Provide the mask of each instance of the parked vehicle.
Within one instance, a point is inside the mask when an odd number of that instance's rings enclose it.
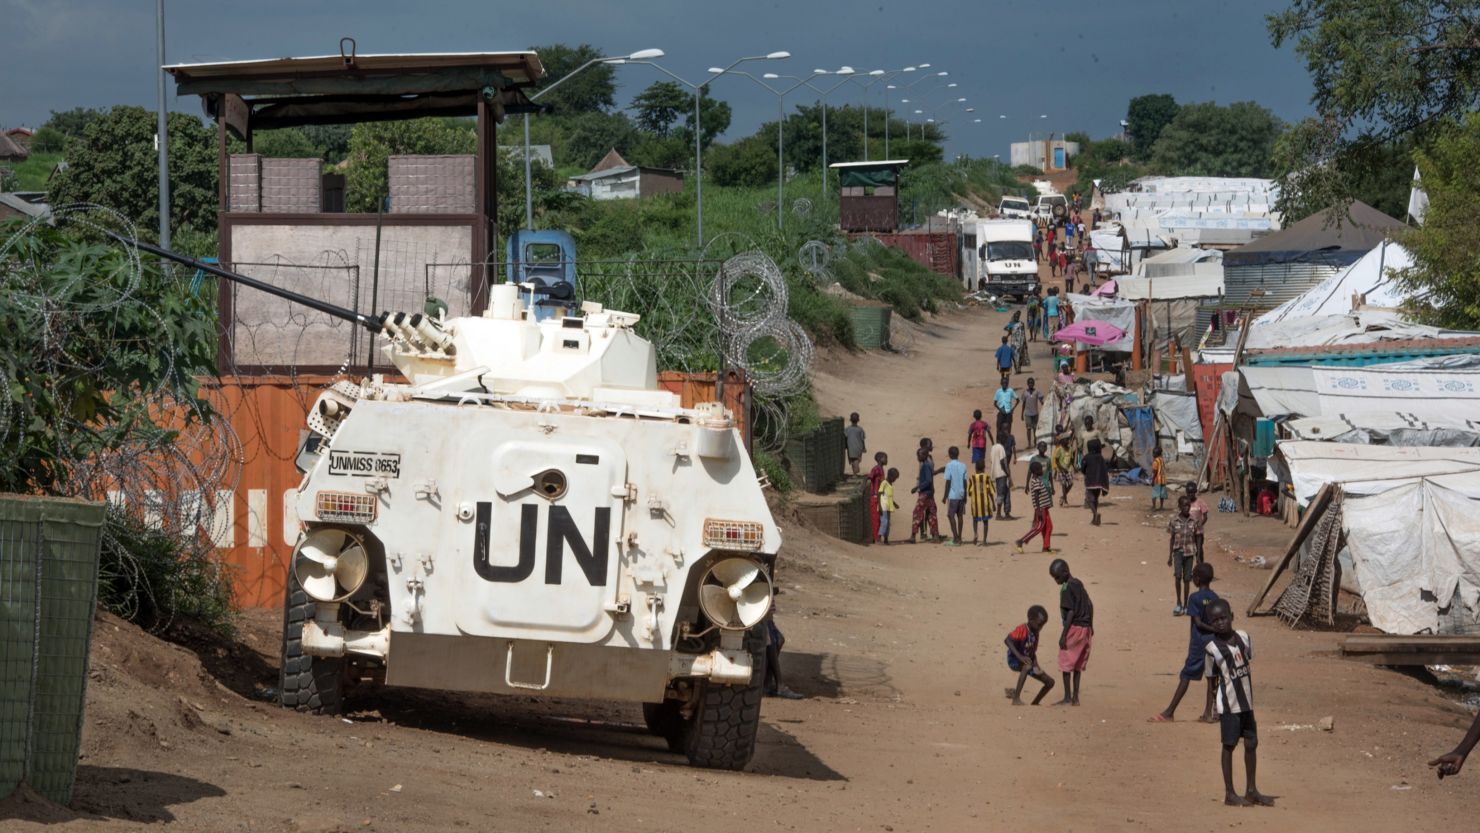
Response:
[[[979,220],[976,230],[979,262],[978,274],[984,275],[987,290],[1002,296],[1014,296],[1020,299],[1039,292],[1038,268],[1033,249],[1034,228],[1031,220],[1021,219]]]
[[[1008,219],[1032,219],[1032,207],[1026,198],[1013,196],[1003,196],[999,202],[998,213],[1001,218]]]
[[[1042,220],[1050,221],[1061,218],[1067,213],[1067,199],[1063,194],[1049,193],[1040,195],[1034,208],[1034,216]]]

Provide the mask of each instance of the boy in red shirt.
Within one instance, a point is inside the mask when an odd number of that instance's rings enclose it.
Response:
[[[1016,687],[1004,689],[1013,705],[1023,705],[1020,695],[1028,677],[1032,677],[1043,684],[1032,704],[1037,706],[1054,686],[1054,680],[1038,666],[1036,654],[1040,630],[1048,620],[1047,610],[1041,606],[1035,605],[1029,608],[1026,621],[1011,632],[1004,641],[1008,650],[1007,662],[1010,669],[1019,672]]]

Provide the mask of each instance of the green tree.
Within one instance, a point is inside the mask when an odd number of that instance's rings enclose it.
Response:
[[[140,107],[118,106],[87,124],[82,136],[68,144],[68,167],[59,173],[49,193],[52,204],[95,203],[117,210],[135,223],[140,233],[153,238],[158,228],[158,158],[155,147],[156,115]],[[215,137],[199,118],[180,113],[170,113],[167,121],[170,143],[171,229],[205,231],[214,229],[218,203]]]
[[[77,139],[82,138],[90,124],[105,115],[106,111],[93,108],[78,107],[63,111],[51,111],[50,118],[41,126],[56,132],[65,140]]]
[[[728,103],[709,96],[709,85],[704,85],[700,90],[700,112],[702,132],[701,143],[704,148],[708,148],[718,136],[727,130],[731,123],[732,111]],[[690,104],[684,115],[684,132],[688,144],[693,145],[694,122],[691,99]]]
[[[1425,322],[1446,327],[1469,330],[1480,329],[1480,262],[1475,253],[1480,250],[1480,232],[1474,220],[1480,213],[1480,189],[1475,188],[1475,172],[1480,169],[1480,114],[1471,113],[1460,123],[1434,133],[1428,147],[1414,154],[1429,202],[1423,223],[1409,231],[1401,240],[1414,254],[1415,265],[1399,275],[1405,287],[1419,297],[1411,303],[1409,311]]]
[[[1182,106],[1170,124],[1163,128],[1152,150],[1151,167],[1160,173],[1175,175],[1230,177],[1264,177],[1272,174],[1274,149],[1283,125],[1269,110],[1253,102],[1237,102],[1226,107],[1208,102]]]
[[[38,128],[32,138],[29,149],[33,153],[49,154],[62,153],[65,149],[67,138],[60,130],[44,125]]]
[[[657,81],[634,97],[631,107],[635,113],[634,120],[638,127],[660,137],[668,136],[673,126],[686,110],[691,112],[693,97],[678,83],[670,81]]]
[[[323,150],[315,146],[305,133],[300,128],[286,128],[253,133],[253,152],[263,156],[277,158],[323,158]]]
[[[762,134],[756,134],[726,145],[716,145],[706,156],[704,160],[708,173],[716,185],[736,187],[759,187],[775,183],[777,175],[777,161],[774,141],[767,141]]]
[[[176,434],[154,423],[148,407],[160,389],[195,408],[180,408],[179,416],[211,413],[208,404],[199,398],[199,377],[214,375],[215,325],[213,299],[190,291],[188,276],[165,276],[152,258],[143,260],[137,282],[122,247],[82,241],[64,230],[42,225],[21,238],[18,223],[0,227],[0,396],[6,400],[0,432],[0,492],[84,494],[88,484],[74,482],[71,461],[87,460],[134,443],[164,449]],[[47,309],[48,325],[37,327],[37,309]]]
[[[352,161],[346,175],[345,208],[352,212],[374,212],[388,192],[388,158],[392,155],[425,154],[472,154],[477,147],[474,131],[434,118],[422,118],[405,121],[358,123],[352,128],[348,158]]]
[[[1131,99],[1128,106],[1126,119],[1127,125],[1126,129],[1132,143],[1135,157],[1143,160],[1150,157],[1154,145],[1166,127],[1171,124],[1178,114],[1180,107],[1170,94],[1148,94]]]
[[[539,99],[539,104],[551,106],[559,113],[607,111],[615,105],[616,84],[614,67],[604,64],[596,64],[585,69],[577,76],[560,84],[559,88]],[[538,53],[546,73],[536,84],[537,90],[560,81],[589,61],[604,57],[603,52],[588,44],[582,44],[574,47],[563,44],[530,47]]]
[[[559,126],[562,136],[557,157],[562,165],[573,165],[587,171],[612,149],[622,150],[634,148],[643,138],[643,134],[626,114],[598,112],[581,112],[560,118]]]
[[[1283,143],[1282,203],[1327,206],[1352,196],[1363,175],[1387,161],[1392,142],[1410,139],[1421,147],[1452,118],[1480,107],[1480,9],[1476,3],[1439,0],[1292,0],[1289,10],[1267,17],[1271,40],[1276,48],[1292,43],[1310,71],[1316,117],[1297,124]]]
[[[317,149],[317,155],[329,164],[336,164],[344,160],[348,153],[352,126],[347,124],[335,124],[331,125],[308,125],[298,128],[313,147]]]

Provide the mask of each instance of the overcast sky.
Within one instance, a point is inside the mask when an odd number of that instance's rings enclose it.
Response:
[[[356,37],[360,52],[510,51],[542,43],[590,43],[614,55],[656,46],[666,51],[665,67],[696,81],[707,67],[743,56],[787,49],[794,57],[755,68],[799,75],[847,64],[861,71],[929,62],[960,86],[948,92],[966,97],[976,113],[949,116],[947,153],[1006,157],[1009,143],[1034,132],[1083,130],[1098,138],[1115,132],[1131,96],[1167,92],[1183,102],[1256,100],[1287,121],[1309,114],[1309,77],[1291,49],[1273,50],[1262,18],[1289,0],[1057,0],[930,0],[851,2],[840,0],[553,0],[502,4],[485,0],[236,0],[167,0],[167,62],[190,62],[336,53],[340,36]],[[155,3],[151,0],[0,0],[0,53],[6,60],[0,84],[0,126],[39,125],[52,110],[128,103],[153,107],[155,99]],[[745,135],[775,113],[775,99],[741,77],[716,83],[714,94],[731,102],[736,114],[727,138]],[[619,68],[620,102],[661,76],[650,67]],[[829,97],[829,103],[859,102],[863,93],[845,88]],[[171,89],[170,107],[200,113],[195,97],[176,100]],[[946,100],[944,89],[927,101]]]

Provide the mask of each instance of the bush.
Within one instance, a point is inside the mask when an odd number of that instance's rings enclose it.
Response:
[[[150,630],[163,628],[179,618],[188,618],[216,632],[230,633],[235,612],[232,596],[230,574],[206,547],[182,548],[175,537],[145,525],[140,519],[109,508],[99,567],[98,603],[111,612]]]
[[[795,487],[783,462],[778,458],[770,453],[757,448],[752,454],[752,461],[759,475],[764,475],[778,493],[785,495],[793,491]]]

